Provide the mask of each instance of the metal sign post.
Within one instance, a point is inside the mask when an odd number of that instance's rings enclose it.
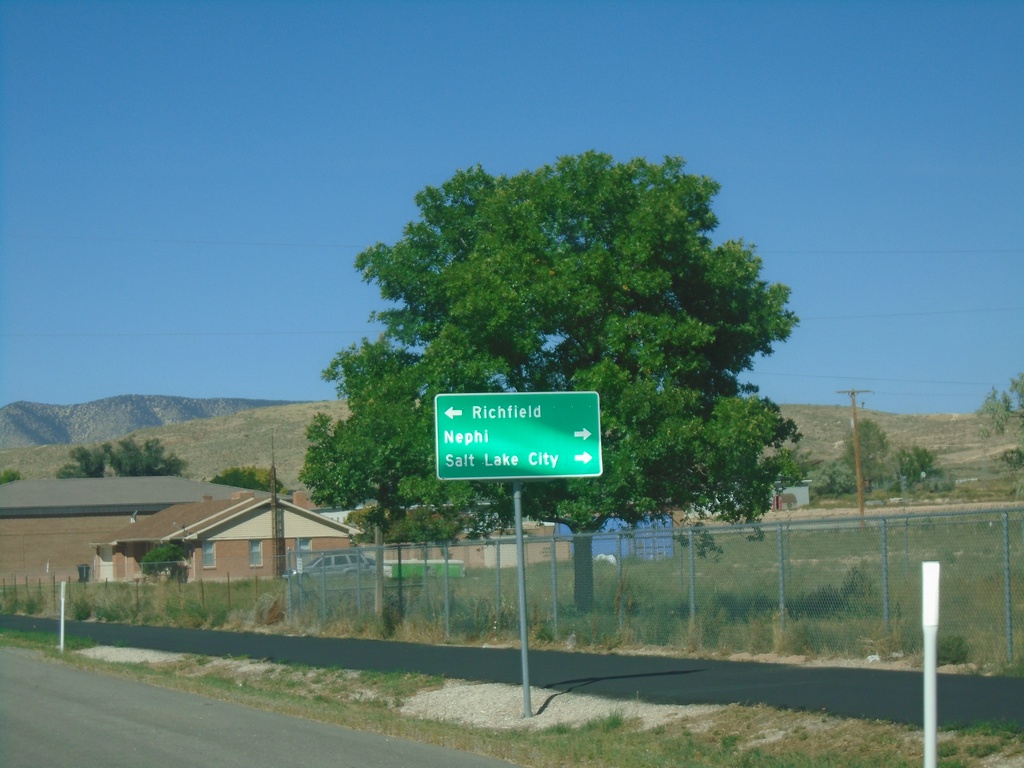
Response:
[[[437,477],[443,480],[512,480],[516,531],[520,634],[524,708],[523,718],[532,718],[529,675],[528,638],[522,503],[522,480],[597,477],[603,473],[599,398],[597,392],[548,392],[544,393],[507,393],[443,394],[435,396],[435,436]]]
[[[532,711],[529,672],[527,614],[525,574],[525,561],[522,516],[522,482],[516,479],[513,483],[513,490],[515,517],[517,552],[517,566],[521,651],[522,683],[523,687],[524,707],[523,718],[532,718]]]

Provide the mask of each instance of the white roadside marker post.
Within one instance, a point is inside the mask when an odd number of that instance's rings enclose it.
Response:
[[[922,621],[924,650],[924,768],[936,768],[937,762],[937,638],[939,619],[939,598],[940,562],[922,562]]]
[[[67,582],[62,580],[60,586],[60,621],[59,644],[59,650],[62,654],[64,651],[65,621],[65,612],[66,590]]]

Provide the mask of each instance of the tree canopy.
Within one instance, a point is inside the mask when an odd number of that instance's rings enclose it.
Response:
[[[57,473],[57,478],[86,478],[103,477],[109,472],[114,475],[128,477],[180,475],[185,471],[186,462],[173,453],[168,453],[162,443],[156,438],[148,439],[140,446],[133,438],[124,438],[116,444],[105,443],[97,447],[76,446],[70,450],[71,463],[64,465]]]
[[[599,479],[549,481],[528,485],[528,515],[565,524],[573,531],[595,531],[613,516],[629,523],[674,512],[736,520],[754,520],[769,509],[774,482],[795,470],[785,445],[797,437],[795,424],[739,377],[789,336],[797,317],[786,308],[790,289],[761,278],[761,261],[744,241],[711,242],[717,221],[710,204],[720,187],[710,178],[685,173],[682,159],[614,161],[607,155],[590,152],[512,176],[492,176],[479,167],[459,172],[439,187],[428,187],[414,197],[420,213],[394,245],[379,243],[357,255],[356,266],[365,281],[376,284],[388,308],[375,314],[384,334],[339,352],[322,375],[349,404],[350,418],[336,422],[321,413],[308,427],[309,447],[300,477],[318,503],[349,507],[374,499],[363,520],[389,531],[418,531],[425,536],[471,528],[483,533],[507,520],[511,507],[507,485],[440,481],[434,475],[433,396],[441,392],[597,391],[600,395],[605,474]]]
[[[242,467],[230,467],[222,471],[210,480],[211,483],[270,492],[271,488],[271,470],[252,466],[244,466]],[[284,484],[274,476],[274,489],[279,493],[284,492]]]

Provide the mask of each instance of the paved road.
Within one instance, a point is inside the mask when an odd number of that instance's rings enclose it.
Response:
[[[546,651],[530,651],[530,684],[558,691],[578,691],[614,698],[669,704],[756,704],[866,719],[874,719],[921,725],[923,721],[923,681],[921,673],[843,668],[826,668],[637,656],[600,655]],[[435,646],[382,641],[283,636],[67,621],[66,635],[88,637],[99,643],[219,656],[237,655],[286,663],[382,671],[408,671],[471,680],[521,685],[520,650]],[[1024,725],[1024,679],[940,674],[938,685],[938,721],[941,726],[1000,720]],[[58,621],[0,614],[0,627],[57,633]]]
[[[102,766],[106,768],[163,768],[176,765],[197,765],[229,768],[299,765],[347,768],[419,768],[442,765],[457,768],[508,768],[509,762],[253,709],[106,675],[100,675],[46,661],[23,649],[0,648],[0,764],[7,768]]]

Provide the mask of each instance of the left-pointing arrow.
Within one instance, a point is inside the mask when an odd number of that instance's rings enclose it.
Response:
[[[460,409],[457,409],[452,406],[445,411],[445,415],[446,415],[450,418],[454,418],[458,416],[462,416],[464,412]]]
[[[582,454],[578,454],[574,456],[575,461],[584,463],[585,464],[589,463],[593,458],[588,452],[584,451]]]

